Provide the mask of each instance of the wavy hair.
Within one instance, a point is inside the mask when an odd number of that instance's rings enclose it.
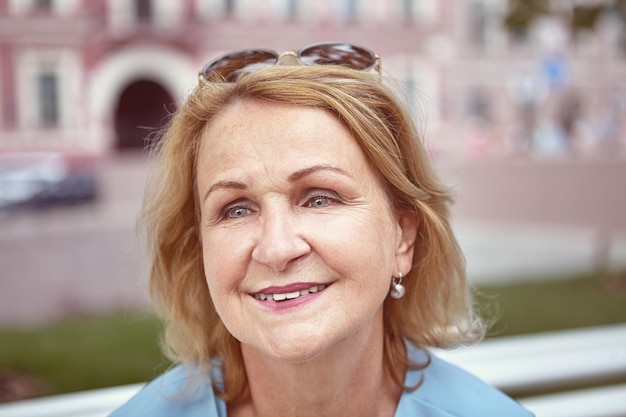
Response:
[[[414,213],[420,221],[412,270],[403,278],[407,294],[400,300],[387,299],[384,304],[384,360],[395,381],[402,387],[406,369],[420,366],[408,363],[401,341],[406,340],[419,347],[447,348],[480,340],[484,333],[482,323],[475,315],[465,273],[465,261],[450,225],[449,205],[452,201],[451,190],[438,180],[411,116],[397,93],[373,74],[329,66],[278,66],[241,75],[236,82],[202,82],[192,90],[182,106],[174,115],[155,149],[153,170],[147,185],[141,222],[146,231],[150,258],[150,292],[156,311],[165,321],[163,340],[164,353],[175,363],[193,363],[207,369],[218,359],[225,370],[218,394],[226,401],[234,401],[246,394],[247,382],[239,342],[228,332],[215,311],[204,276],[200,235],[196,167],[200,139],[207,125],[228,106],[240,100],[262,100],[325,109],[346,125],[382,179],[388,197],[397,212]]]

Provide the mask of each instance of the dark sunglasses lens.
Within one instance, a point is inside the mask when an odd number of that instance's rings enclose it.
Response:
[[[321,44],[308,47],[300,51],[299,55],[301,62],[307,65],[343,65],[356,70],[366,70],[372,68],[376,62],[376,57],[370,50],[349,44],[339,43],[337,44]]]
[[[202,73],[205,79],[210,80],[216,79],[231,82],[235,81],[241,73],[255,69],[274,65],[277,61],[278,57],[276,53],[272,51],[260,50],[249,50],[245,51],[229,54],[210,62],[203,68]]]

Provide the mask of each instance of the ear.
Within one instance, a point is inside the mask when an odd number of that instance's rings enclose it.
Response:
[[[396,275],[400,274],[405,275],[413,268],[413,260],[415,248],[415,242],[417,237],[420,224],[420,221],[416,213],[410,212],[403,212],[398,215],[397,222],[399,234],[399,238],[395,256],[396,260]]]

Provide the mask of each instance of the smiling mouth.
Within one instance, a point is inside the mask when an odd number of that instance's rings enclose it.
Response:
[[[327,287],[325,284],[313,286],[307,289],[287,293],[271,294],[258,293],[254,294],[254,298],[258,300],[265,301],[273,301],[277,302],[294,299],[307,294],[319,292],[323,290]]]

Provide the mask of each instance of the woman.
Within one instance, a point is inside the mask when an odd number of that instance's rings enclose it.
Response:
[[[464,273],[464,260],[449,225],[450,192],[438,182],[410,117],[394,93],[381,82],[379,57],[363,48],[342,44],[321,44],[283,55],[257,50],[227,55],[207,65],[200,74],[200,82],[174,117],[159,145],[156,172],[149,187],[143,213],[152,255],[151,288],[154,303],[166,322],[165,345],[169,357],[179,365],[154,381],[113,415],[118,416],[523,416],[530,415],[508,397],[461,370],[427,353],[429,347],[445,348],[479,341],[484,329],[474,315]]]

